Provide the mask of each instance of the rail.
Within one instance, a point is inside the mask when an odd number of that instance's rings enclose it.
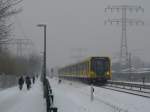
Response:
[[[145,84],[143,83],[144,84],[139,84],[127,82],[115,81],[108,81],[108,85],[109,84],[113,85],[111,84],[116,85],[124,86],[125,88],[125,86],[129,87],[133,88],[131,87],[140,88],[140,90],[143,89],[150,89],[150,85]]]
[[[102,86],[102,85],[98,83],[98,84],[95,85],[105,89],[109,89],[115,91],[126,93],[134,95],[143,97],[150,98],[150,85],[144,84],[146,83],[140,84],[129,82],[127,82],[115,81],[110,80],[106,82],[108,83],[106,84]],[[139,89],[141,90],[138,90]]]

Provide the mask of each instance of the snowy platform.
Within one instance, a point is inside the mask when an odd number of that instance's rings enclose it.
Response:
[[[0,91],[0,112],[46,112],[46,106],[45,102],[43,98],[43,94],[42,87],[40,81],[37,81],[33,86],[32,84],[32,88],[28,91],[25,86],[25,84],[22,91],[19,90],[18,87],[14,87],[4,90]]]
[[[61,84],[58,84],[58,80],[56,79],[49,79],[53,90],[54,98],[55,96],[54,103],[57,108],[58,106],[58,112],[149,112],[150,108],[150,99],[145,98],[138,96],[128,94],[114,91],[108,90],[103,88],[95,87],[94,88],[94,99],[95,100],[91,101],[90,96],[91,87],[85,84],[78,82],[65,81],[63,80]]]

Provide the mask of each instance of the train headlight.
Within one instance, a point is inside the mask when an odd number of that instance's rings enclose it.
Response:
[[[106,75],[109,75],[109,72],[106,72]]]

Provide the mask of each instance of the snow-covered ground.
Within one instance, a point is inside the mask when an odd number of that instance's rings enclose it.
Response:
[[[37,81],[33,86],[32,84],[32,88],[28,91],[29,90],[26,90],[25,84],[23,90],[21,91],[17,88],[19,87],[14,87],[3,90],[0,91],[0,112],[46,112],[45,99],[44,101],[43,96],[42,87],[40,81]]]
[[[57,108],[58,106],[58,112],[149,112],[150,108],[150,99],[145,98],[138,96],[118,92],[105,89],[97,87],[94,87],[94,99],[92,102],[90,98],[91,94],[91,87],[85,84],[80,83],[78,82],[64,81],[63,80],[61,84],[56,83],[59,81],[56,79],[49,79],[50,81],[50,83],[53,89],[54,99],[54,103]]]
[[[49,79],[53,92],[54,96],[54,106],[58,108],[58,112],[149,112],[150,108],[150,99],[144,98],[137,96],[124,93],[122,93],[101,88],[97,87],[94,87],[94,99],[92,102],[90,97],[91,95],[91,87],[85,84],[78,82],[64,81],[63,80],[61,84],[58,84],[58,80],[54,78],[53,79]],[[0,112],[46,112],[46,106],[45,101],[43,98],[43,94],[42,87],[40,81],[38,81],[32,86],[31,90],[27,91],[25,86],[22,91],[19,91],[18,87],[14,87],[3,90],[0,91]]]

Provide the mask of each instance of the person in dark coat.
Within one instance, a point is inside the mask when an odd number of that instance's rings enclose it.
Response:
[[[31,80],[29,76],[26,77],[26,83],[27,89],[28,91],[31,87]]]
[[[18,81],[19,89],[22,90],[24,82],[24,80],[23,76],[21,76]]]
[[[61,79],[59,79],[58,81],[59,85],[61,83]]]

